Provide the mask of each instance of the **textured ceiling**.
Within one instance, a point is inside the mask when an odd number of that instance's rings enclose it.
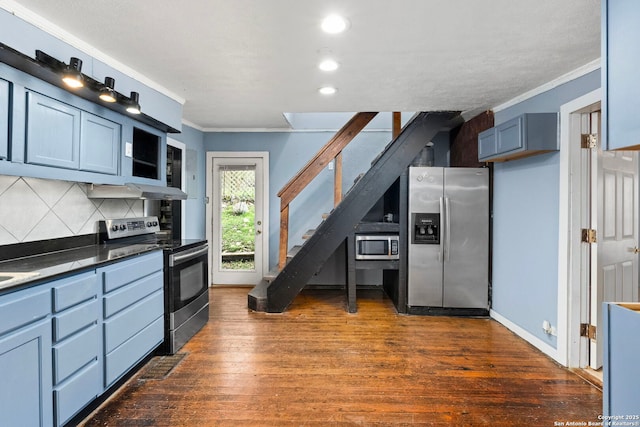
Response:
[[[196,0],[181,2],[169,0],[16,0],[19,4],[118,61],[127,65],[185,100],[184,119],[204,129],[225,128],[287,128],[284,112],[416,111],[433,110],[475,111],[490,108],[595,60],[600,57],[600,0],[342,0]],[[320,19],[332,12],[341,13],[351,21],[350,30],[340,35],[326,35],[319,29]],[[327,73],[318,70],[317,65],[326,56],[333,56],[342,66],[336,71]],[[330,97],[318,95],[317,89],[324,84],[336,85],[339,93]]]

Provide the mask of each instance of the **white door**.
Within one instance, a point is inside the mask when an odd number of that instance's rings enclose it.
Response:
[[[603,343],[601,338],[602,316],[602,301],[638,302],[638,255],[634,250],[638,244],[638,156],[636,152],[628,151],[602,151],[598,138],[597,155],[593,156],[591,166],[596,172],[591,184],[597,186],[597,194],[593,197],[596,228],[597,243],[593,245],[597,259],[592,265],[592,278],[596,277],[596,282],[591,281],[591,292],[590,323],[598,330],[596,339],[590,341],[590,368],[599,369],[602,365]],[[591,133],[597,133],[599,121],[599,113],[592,113],[591,118]]]
[[[268,158],[265,153],[208,153],[208,166],[207,177],[209,202],[207,213],[207,231],[211,249],[211,257],[210,268],[212,285],[256,285],[264,276],[265,269],[268,265],[268,249],[267,206],[265,202],[268,186],[264,171],[268,169]]]

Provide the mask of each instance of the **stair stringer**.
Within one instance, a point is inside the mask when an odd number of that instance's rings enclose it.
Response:
[[[319,226],[298,252],[271,282],[262,281],[249,294],[248,299],[249,309],[274,313],[283,312],[317,271],[354,229],[364,216],[403,172],[422,149],[437,133],[443,129],[452,127],[452,120],[458,116],[458,112],[424,112],[416,115],[402,131],[385,149],[359,181],[355,183],[341,202]]]

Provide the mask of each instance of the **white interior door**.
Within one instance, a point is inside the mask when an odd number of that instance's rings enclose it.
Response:
[[[596,281],[591,283],[591,292],[590,323],[598,329],[597,338],[590,343],[590,367],[598,370],[602,365],[603,344],[601,339],[602,313],[602,301],[638,302],[638,254],[634,252],[638,242],[638,158],[637,152],[627,151],[602,151],[598,141],[597,155],[592,162],[592,170],[597,171],[591,183],[597,185],[597,195],[591,199],[595,202],[597,241],[595,246],[597,261],[591,265]],[[592,133],[597,133],[599,113],[594,113],[591,117]]]
[[[243,153],[209,153],[207,178],[209,201],[207,212],[208,233],[211,251],[210,271],[212,285],[255,285],[263,278],[268,261],[268,208],[265,202],[268,186],[265,172],[268,168],[268,158],[266,154],[249,156]]]

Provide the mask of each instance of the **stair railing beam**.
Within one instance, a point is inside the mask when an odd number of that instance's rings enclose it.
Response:
[[[342,175],[343,170],[342,151],[335,157],[334,172],[334,208],[341,202],[342,198],[342,179],[343,173]]]
[[[377,114],[377,112],[363,112],[355,114],[317,154],[282,188],[278,194],[283,204],[287,205],[331,162],[359,133]]]
[[[334,204],[337,205],[342,198],[342,151],[378,113],[374,112],[361,112],[355,114],[318,152],[277,194],[281,201],[280,237],[279,248],[279,270],[285,267],[288,249],[288,238],[289,204],[330,162],[340,155],[340,161],[336,161],[335,174],[339,174],[339,182],[340,194],[336,195],[337,182],[338,176],[334,175]]]

